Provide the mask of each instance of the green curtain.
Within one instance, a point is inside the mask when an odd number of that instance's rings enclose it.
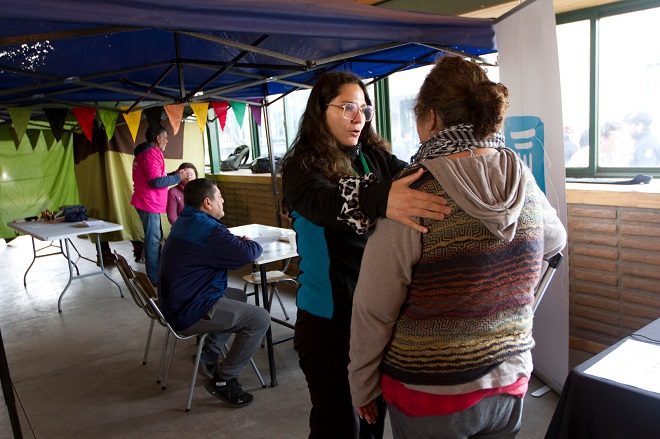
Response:
[[[18,147],[16,147],[16,139],[10,126],[0,127],[0,236],[4,238],[12,238],[16,236],[15,230],[10,228],[5,224],[15,219],[39,215],[45,209],[57,211],[61,205],[80,203],[78,188],[73,170],[74,163],[71,135],[63,136],[62,140],[51,144],[50,150],[48,143],[53,141],[43,136],[43,131],[28,129],[28,135],[23,136]]]

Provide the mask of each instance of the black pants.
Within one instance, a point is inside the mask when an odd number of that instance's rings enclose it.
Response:
[[[371,425],[359,419],[352,404],[348,379],[349,348],[350,326],[348,322],[341,322],[316,316],[305,311],[298,310],[294,342],[294,347],[299,356],[299,363],[307,381],[312,403],[310,418],[310,439],[358,439],[381,439],[383,434],[386,406],[380,397],[378,403],[378,418],[376,423]]]

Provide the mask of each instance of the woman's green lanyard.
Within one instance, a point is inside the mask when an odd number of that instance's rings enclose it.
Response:
[[[358,147],[358,149],[357,153],[359,156],[363,165],[364,175],[368,175],[370,173],[370,169],[363,154],[361,154],[361,148]],[[343,159],[347,161],[347,163],[350,167],[351,171],[352,172],[354,176],[359,177],[359,175],[350,162],[345,158]]]

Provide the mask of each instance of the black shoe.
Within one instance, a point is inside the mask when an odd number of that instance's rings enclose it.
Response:
[[[218,360],[218,354],[208,351],[202,350],[199,366],[202,372],[206,377],[211,378],[214,376],[217,370]],[[194,366],[196,359],[196,355],[193,355],[191,358]]]
[[[254,399],[252,395],[244,391],[235,377],[228,381],[221,381],[217,375],[205,383],[205,389],[212,395],[225,402],[230,406],[236,408],[246,407],[252,403]]]

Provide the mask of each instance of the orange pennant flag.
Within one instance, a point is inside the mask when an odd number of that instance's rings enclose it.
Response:
[[[92,143],[92,132],[94,121],[96,114],[96,109],[89,107],[82,107],[78,108],[72,108],[72,111],[77,119],[80,126],[88,140]]]
[[[201,132],[204,133],[206,127],[206,123],[208,118],[208,109],[209,103],[206,102],[202,103],[189,104],[194,113],[198,123]]]
[[[142,110],[136,110],[126,114],[126,111],[131,107],[121,107],[121,110],[124,111],[123,116],[126,123],[132,136],[133,142],[135,142],[140,123],[142,112]]]
[[[171,104],[173,105],[168,105],[164,107],[165,110],[173,130],[173,135],[176,135],[178,133],[182,119],[184,108],[184,104]]]

